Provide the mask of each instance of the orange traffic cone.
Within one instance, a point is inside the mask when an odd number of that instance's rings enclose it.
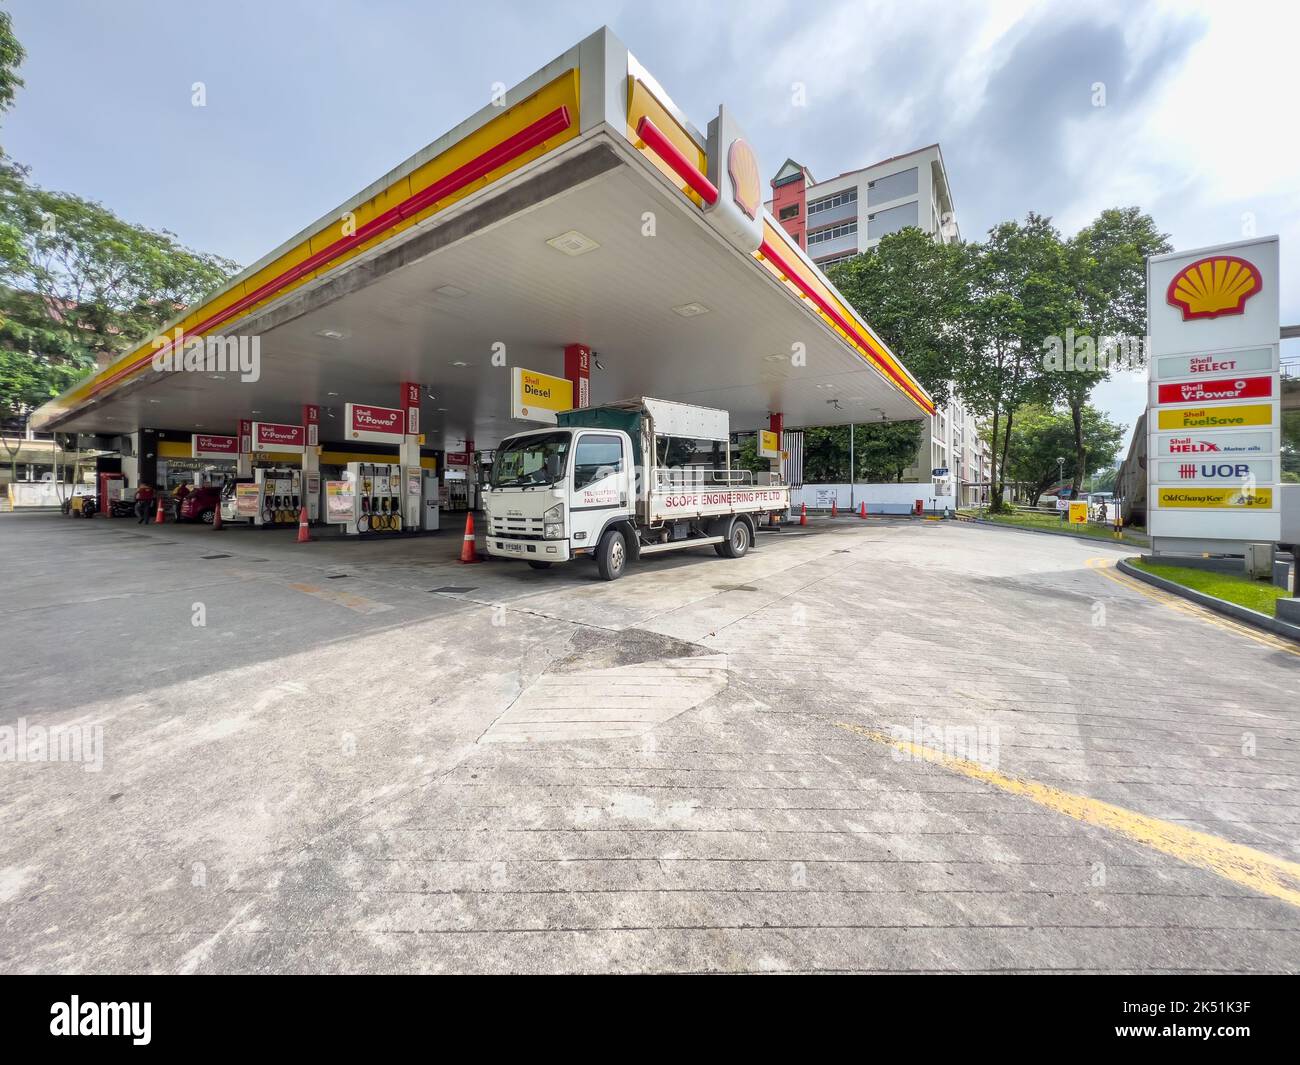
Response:
[[[155,517],[155,523],[160,524],[165,523],[165,518],[164,497],[159,494]]]
[[[802,503],[801,506],[800,522],[798,523],[802,526],[807,526],[807,512],[806,503]]]
[[[296,543],[311,543],[313,539],[309,532],[307,508],[304,504],[300,511],[297,538]]]
[[[859,516],[860,518],[865,519],[867,516],[866,505],[864,500],[861,504]]]
[[[460,563],[475,563],[480,561],[477,554],[475,543],[475,533],[472,512],[468,512],[460,558]]]
[[[837,499],[833,499],[831,511],[831,517],[834,518],[838,516]]]
[[[222,519],[220,499],[214,509],[212,527],[213,531],[223,531],[224,528]]]

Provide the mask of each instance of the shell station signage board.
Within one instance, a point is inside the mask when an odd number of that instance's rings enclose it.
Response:
[[[1148,415],[1148,527],[1156,553],[1213,550],[1239,554],[1247,542],[1277,541],[1282,531],[1275,484],[1280,467],[1279,250],[1276,236],[1150,258],[1147,265],[1147,295],[1150,341]]]
[[[294,425],[253,421],[252,426],[252,446],[254,451],[290,453],[303,453],[306,445],[306,433],[303,425]]]
[[[400,444],[406,431],[406,416],[403,409],[353,403],[345,403],[345,423],[348,440]]]
[[[557,424],[557,412],[573,409],[573,384],[567,379],[517,367],[512,367],[511,392],[511,416],[516,419],[534,421],[550,424]]]

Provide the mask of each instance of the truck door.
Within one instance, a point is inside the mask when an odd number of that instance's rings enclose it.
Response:
[[[570,534],[575,547],[594,546],[601,530],[610,518],[631,509],[631,459],[628,442],[621,433],[584,431],[579,434],[574,450],[572,486],[570,498]]]

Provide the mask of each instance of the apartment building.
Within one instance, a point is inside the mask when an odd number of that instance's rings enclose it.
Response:
[[[806,166],[788,158],[771,182],[773,193],[767,209],[822,270],[874,248],[884,236],[914,226],[944,243],[960,237],[941,148],[936,143],[818,183]],[[903,476],[908,481],[932,481],[937,494],[954,495],[961,504],[978,502],[986,494],[991,468],[989,448],[962,404],[955,398],[930,419],[929,431],[924,433],[915,464]]]

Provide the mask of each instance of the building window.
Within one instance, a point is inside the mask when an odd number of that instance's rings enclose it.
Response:
[[[918,227],[918,203],[913,202],[868,215],[867,239],[872,240],[900,231],[906,227]]]
[[[778,218],[782,221],[797,217],[799,214],[799,205],[796,203],[780,208]]]
[[[807,233],[807,245],[810,247],[814,245],[832,240],[842,236],[855,234],[858,228],[856,220],[839,224]]]
[[[807,213],[811,215],[829,210],[847,203],[857,202],[858,194],[857,187],[851,187],[833,194],[807,203]]]
[[[859,253],[853,252],[838,254],[821,259],[815,260],[817,266],[823,270],[840,263],[846,262],[855,257]]]
[[[868,183],[868,205],[872,206],[909,196],[917,195],[919,187],[918,182],[918,169],[914,167],[910,169],[882,177]]]

